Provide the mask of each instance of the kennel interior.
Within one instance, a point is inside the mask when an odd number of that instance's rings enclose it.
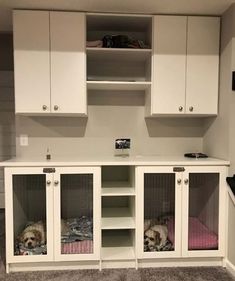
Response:
[[[20,255],[27,254],[28,250],[23,247],[20,242],[18,238],[27,225],[33,222],[41,221],[46,222],[46,175],[31,174],[33,175],[13,175],[13,211],[14,245],[14,255]],[[46,254],[46,246],[42,245],[41,249],[35,249],[34,254]]]
[[[61,174],[61,219],[63,220],[65,228],[61,227],[61,254],[88,254],[93,253],[93,174]]]
[[[189,179],[188,214],[184,214],[186,210],[182,209],[183,215],[187,215],[188,229],[188,250],[218,250],[218,226],[219,222],[218,218],[219,206],[219,173],[189,173]],[[149,248],[147,245],[143,245],[145,252],[150,251],[165,251],[174,250],[175,245],[175,174],[171,173],[167,174],[156,173],[152,174],[145,174],[144,181],[144,221],[145,229],[149,227],[149,219],[152,225],[159,224],[166,224],[168,233],[167,236],[168,238],[165,244],[161,249]]]
[[[218,250],[218,240],[219,212],[219,173],[190,173],[189,176],[189,199],[188,234],[188,250]]]
[[[146,173],[144,176],[144,227],[145,231],[154,225],[167,225],[170,220],[172,221],[172,227],[174,230],[175,214],[175,174],[171,173]],[[154,247],[150,247],[145,244],[145,237],[143,241],[144,252],[155,251],[161,250],[162,251],[167,251],[174,250],[174,243],[170,240],[168,234],[168,239],[161,249]],[[146,232],[144,234],[146,237]]]

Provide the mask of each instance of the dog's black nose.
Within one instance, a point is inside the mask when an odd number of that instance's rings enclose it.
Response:
[[[144,245],[148,245],[149,243],[149,241],[144,241]]]
[[[29,249],[34,248],[32,246],[32,242],[30,242],[29,241],[28,246]]]

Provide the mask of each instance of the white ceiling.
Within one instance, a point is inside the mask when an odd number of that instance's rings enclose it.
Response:
[[[93,12],[110,12],[133,13],[158,14],[183,14],[206,15],[221,15],[235,0],[0,0],[0,31],[8,31],[12,30],[12,9],[16,8],[29,9],[67,10],[86,11]]]

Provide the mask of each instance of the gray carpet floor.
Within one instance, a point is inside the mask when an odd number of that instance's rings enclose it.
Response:
[[[198,267],[176,268],[153,268],[134,270],[136,269],[111,269],[99,271],[97,270],[85,270],[63,271],[53,271],[14,273],[5,274],[5,249],[4,226],[4,212],[0,209],[0,281],[68,281],[139,281],[235,281],[235,279],[224,268],[218,267]]]

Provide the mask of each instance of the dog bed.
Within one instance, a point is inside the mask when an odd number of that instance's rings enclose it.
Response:
[[[61,243],[61,254],[88,254],[93,253],[93,241],[91,240],[83,240],[83,241],[67,243]]]
[[[189,226],[188,249],[191,250],[205,250],[218,249],[218,236],[213,232],[208,229],[205,225],[201,223],[199,219],[195,217],[189,217]],[[168,228],[168,238],[172,243],[174,246],[175,234],[175,229],[174,224],[175,226],[174,217],[170,218],[167,224]]]

